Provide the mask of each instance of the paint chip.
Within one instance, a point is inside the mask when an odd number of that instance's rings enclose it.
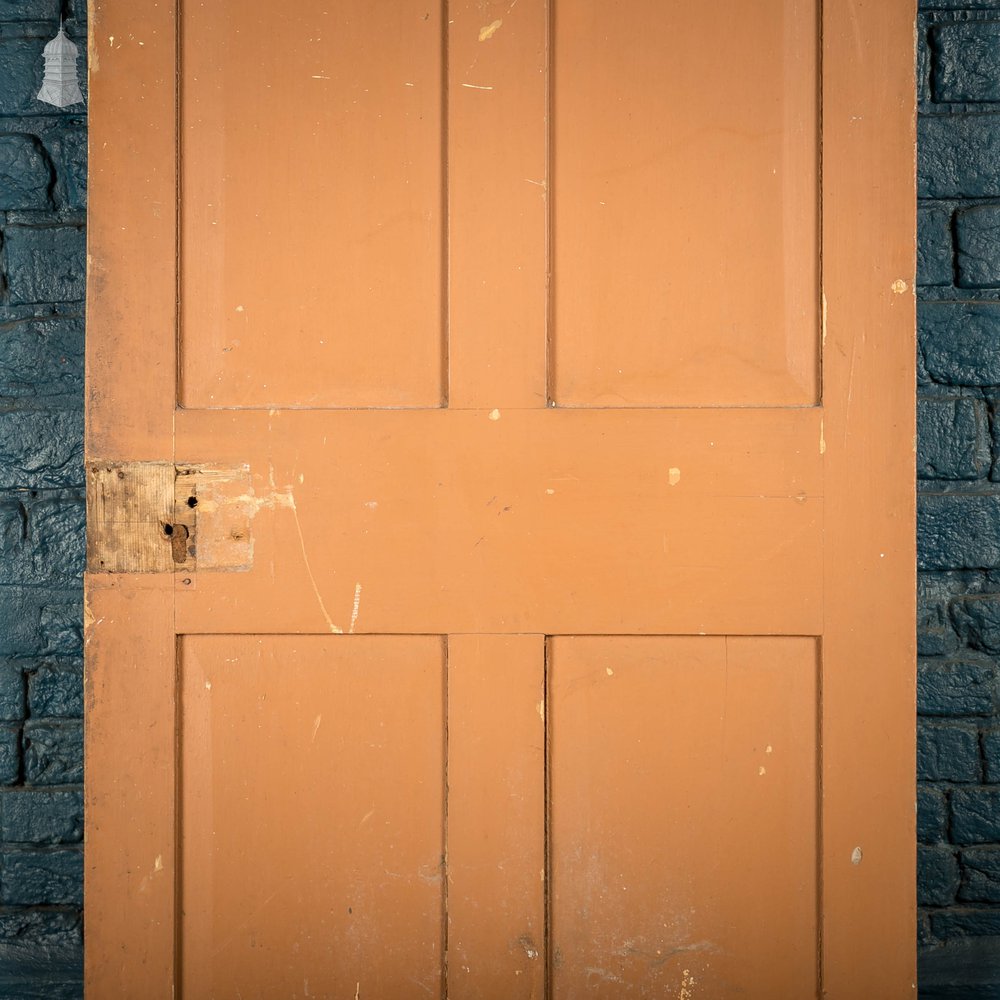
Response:
[[[908,288],[907,282],[902,279],[896,279],[891,286],[892,291],[896,294],[904,294]]]
[[[860,864],[863,858],[863,852],[860,846],[854,848],[851,855],[851,863],[856,866]]]
[[[681,475],[681,470],[676,467],[670,467],[668,474],[668,481],[670,486],[675,486],[680,481]]]
[[[492,421],[498,421],[501,416],[500,409],[494,408],[489,414],[489,419]]]
[[[758,776],[762,776],[766,775],[766,768],[762,766],[760,766],[758,770]]]
[[[502,25],[502,19],[496,19],[490,24],[481,28],[478,37],[479,42],[483,42],[492,38]]]
[[[606,673],[609,677],[614,675],[614,670],[610,667],[606,667]]]

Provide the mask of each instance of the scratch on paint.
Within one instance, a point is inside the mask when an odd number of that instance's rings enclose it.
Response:
[[[321,714],[316,717],[314,721],[311,738],[311,742],[315,742],[316,737],[321,724],[322,718]]]
[[[477,85],[466,83],[461,84],[464,88],[480,90],[485,90],[489,91],[494,90],[492,86],[481,85]]]
[[[359,613],[359,609],[362,587],[361,583],[357,582],[355,588],[351,618],[349,629],[349,633],[354,633]]]
[[[343,630],[334,624],[328,613],[317,585],[308,557],[296,504],[293,496],[289,492],[287,505],[293,514],[305,566],[313,590],[323,616],[332,634],[342,634]]]
[[[824,292],[821,297],[821,326],[822,334],[821,338],[822,344],[825,347],[827,336],[827,299]]]
[[[819,452],[821,455],[825,454],[826,448],[826,444],[824,432],[824,422],[821,417],[819,440]]]

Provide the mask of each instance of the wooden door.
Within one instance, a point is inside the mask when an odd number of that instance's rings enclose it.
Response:
[[[670,0],[301,0],[297,3],[95,0],[92,20],[87,643],[87,980],[91,997],[531,998],[909,997],[913,979],[913,3],[799,0],[694,4]]]

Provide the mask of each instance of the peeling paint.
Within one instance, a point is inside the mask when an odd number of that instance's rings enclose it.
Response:
[[[481,28],[478,37],[479,42],[483,42],[492,38],[503,24],[502,19],[496,19],[491,23]]]

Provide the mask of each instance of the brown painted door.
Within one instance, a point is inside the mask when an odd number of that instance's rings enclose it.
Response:
[[[913,976],[912,403],[913,142],[912,3],[634,0],[300,0],[296,4],[96,0],[92,19],[89,418],[87,977],[91,997],[532,998],[909,997]]]

